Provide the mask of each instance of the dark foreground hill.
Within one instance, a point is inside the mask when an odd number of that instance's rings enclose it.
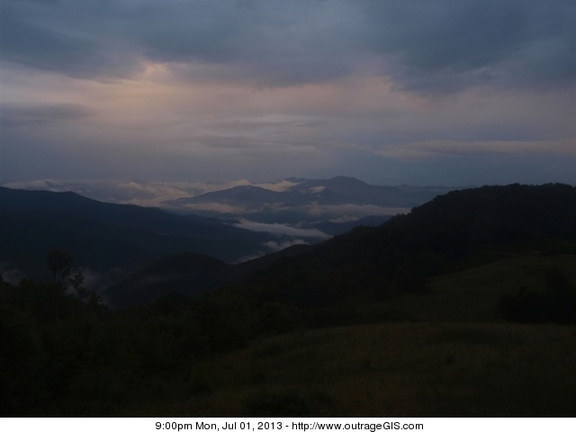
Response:
[[[210,257],[191,253],[184,253],[170,256],[157,260],[107,288],[103,293],[106,304],[115,309],[130,308],[152,302],[163,296],[175,296],[181,301],[187,301],[213,291],[220,287],[241,282],[257,271],[268,268],[272,263],[290,256],[298,255],[307,249],[307,245],[297,245],[272,254],[236,265],[227,263]]]
[[[106,302],[117,308],[148,303],[168,294],[179,294],[189,297],[197,297],[218,287],[227,276],[230,270],[231,266],[221,261],[206,256],[189,253],[185,253],[160,259],[147,266],[113,286],[106,291]]]

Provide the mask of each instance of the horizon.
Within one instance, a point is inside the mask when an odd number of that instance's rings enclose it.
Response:
[[[161,182],[137,180],[128,180],[110,179],[106,180],[80,179],[59,180],[49,179],[0,183],[0,187],[21,190],[59,192],[73,192],[90,199],[117,204],[129,204],[147,207],[163,207],[167,204],[182,198],[190,198],[213,192],[226,190],[241,186],[253,186],[276,192],[283,192],[294,186],[298,185],[300,181],[328,181],[339,177],[357,180],[370,186],[398,188],[406,187],[453,190],[473,189],[485,186],[506,186],[514,184],[521,184],[534,186],[558,183],[576,187],[576,183],[572,184],[560,182],[524,183],[515,182],[511,183],[475,184],[451,186],[436,184],[374,184],[357,177],[347,176],[336,176],[328,178],[313,178],[289,177],[259,182],[246,179],[242,179],[225,182],[199,182],[169,181]]]
[[[0,187],[23,190],[34,190],[56,192],[73,192],[85,197],[101,201],[119,204],[131,204],[151,207],[163,207],[163,203],[183,198],[189,198],[199,196],[207,193],[225,190],[240,186],[253,186],[277,192],[285,191],[298,184],[297,181],[322,180],[330,180],[335,178],[342,177],[358,180],[370,186],[397,187],[449,188],[441,185],[428,185],[424,186],[406,185],[373,185],[355,177],[343,176],[336,176],[325,179],[308,179],[291,177],[261,182],[256,182],[244,179],[227,182],[161,182],[134,180],[91,180],[83,179],[61,180],[49,179],[15,182],[0,184]],[[455,188],[466,188],[475,187],[463,185]]]
[[[242,0],[223,2],[173,0],[168,3],[118,1],[114,2],[23,1],[2,1],[2,110],[0,114],[0,183],[61,182],[93,182],[190,183],[269,182],[290,177],[325,179],[344,174],[375,185],[433,185],[457,187],[462,185],[576,183],[576,44],[572,27],[576,6],[569,0],[553,0],[549,2],[440,0],[423,3],[358,0],[312,1],[287,0],[262,2]]]

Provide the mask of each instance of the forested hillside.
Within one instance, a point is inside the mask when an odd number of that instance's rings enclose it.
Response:
[[[576,188],[565,185],[534,186],[512,185],[503,187],[491,187],[451,192],[414,209],[410,214],[397,216],[380,226],[359,228],[310,248],[302,255],[276,263],[270,271],[257,275],[249,285],[258,286],[268,295],[273,290],[278,298],[300,305],[328,304],[356,296],[360,290],[367,295],[386,296],[389,289],[415,293],[424,289],[427,278],[464,267],[496,260],[504,254],[536,251],[553,254],[566,253],[575,254],[576,247]]]
[[[2,226],[0,233],[0,266],[17,269],[30,277],[45,277],[47,272],[42,272],[45,256],[53,249],[62,249],[74,255],[78,265],[100,275],[136,270],[152,261],[172,254],[190,252],[211,256],[226,261],[235,261],[243,257],[266,253],[270,250],[263,244],[272,239],[279,241],[277,236],[240,229],[215,219],[191,215],[179,216],[152,208],[104,203],[69,192],[25,191],[0,187],[0,219]]]

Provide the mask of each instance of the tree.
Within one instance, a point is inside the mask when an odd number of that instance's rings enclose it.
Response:
[[[64,251],[60,250],[52,250],[48,255],[47,260],[47,264],[53,276],[55,283],[63,287],[66,280],[72,271],[74,262],[74,258],[68,253]]]

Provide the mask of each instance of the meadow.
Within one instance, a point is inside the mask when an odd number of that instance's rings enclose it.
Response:
[[[576,372],[576,328],[553,325],[523,325],[503,323],[387,323],[382,324],[313,330],[258,340],[248,348],[190,365],[181,393],[140,403],[124,412],[129,415],[217,416],[558,416],[574,416],[576,411]]]
[[[304,329],[287,334],[254,340],[245,348],[189,365],[186,384],[177,398],[169,397],[159,405],[157,398],[127,411],[129,415],[143,415],[150,410],[168,415],[289,416],[576,416],[576,327],[551,324],[519,324],[506,322],[498,318],[498,304],[503,295],[514,294],[524,285],[540,291],[545,289],[547,273],[552,269],[561,269],[574,281],[576,277],[573,255],[549,256],[537,253],[503,255],[498,261],[431,278],[424,292],[389,297],[379,302],[366,302],[358,305],[355,314],[365,314],[369,320],[385,322],[318,329]]]

